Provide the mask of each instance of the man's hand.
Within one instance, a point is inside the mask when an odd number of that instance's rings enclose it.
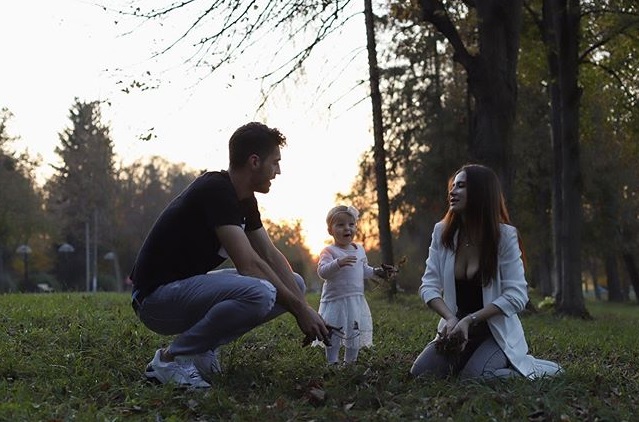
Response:
[[[309,346],[315,339],[322,341],[325,345],[330,346],[330,331],[323,319],[314,309],[307,305],[306,305],[304,309],[296,315],[295,315],[298,326],[305,336],[301,346]]]

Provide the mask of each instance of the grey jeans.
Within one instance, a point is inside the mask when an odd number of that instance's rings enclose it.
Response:
[[[481,343],[468,359],[466,362],[456,362],[453,358],[439,354],[436,350],[434,341],[428,344],[415,361],[410,371],[413,376],[419,376],[429,374],[439,378],[443,378],[452,375],[459,375],[460,379],[506,377],[513,376],[517,374],[515,370],[510,368],[508,359],[504,353],[495,341],[493,337],[491,335]]]
[[[271,283],[265,280],[241,275],[234,269],[223,269],[162,285],[145,298],[138,309],[139,319],[151,330],[162,335],[176,335],[169,347],[169,353],[176,355],[187,355],[201,353],[232,341],[254,328],[284,313],[285,309],[275,303],[277,291]],[[305,292],[304,280],[298,274],[294,274],[300,291]]]

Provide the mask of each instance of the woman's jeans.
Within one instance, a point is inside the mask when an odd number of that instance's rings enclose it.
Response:
[[[280,315],[286,311],[283,307],[275,303],[277,291],[271,283],[265,280],[241,275],[234,269],[223,269],[173,282],[159,287],[142,301],[137,312],[140,319],[150,330],[162,335],[177,335],[169,347],[169,353],[176,355],[189,355],[202,353],[232,341],[254,328]],[[298,274],[294,274],[299,289],[305,293],[304,280]]]
[[[507,358],[492,336],[488,336],[483,342],[481,342],[468,358],[459,360],[453,357],[440,354],[436,350],[434,341],[430,342],[421,353],[415,361],[410,371],[412,375],[417,376],[425,375],[429,374],[439,378],[444,378],[451,375],[459,375],[461,379],[476,378],[509,377],[518,373],[515,370],[511,369]]]

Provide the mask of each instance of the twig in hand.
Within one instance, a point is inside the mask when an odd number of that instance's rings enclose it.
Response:
[[[327,338],[328,340],[319,340],[322,341],[326,347],[331,346],[330,340],[331,336],[332,338],[333,332],[335,332],[342,336],[345,336],[345,334],[342,330],[342,327],[336,327],[326,324],[326,326],[328,330]],[[302,344],[303,347],[310,345],[313,341],[318,340],[317,338],[314,339],[309,336],[307,336],[303,339]]]
[[[445,336],[444,337],[442,333],[438,333],[439,337],[435,342],[435,349],[439,354],[447,356],[456,356],[460,354],[463,350],[463,346],[465,342],[462,336],[458,334],[451,336]]]

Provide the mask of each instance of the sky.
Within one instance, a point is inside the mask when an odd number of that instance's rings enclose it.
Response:
[[[9,125],[9,134],[20,138],[11,146],[43,160],[37,175],[42,183],[51,173],[51,165],[59,162],[54,148],[59,145],[59,134],[70,125],[69,110],[77,97],[82,101],[103,101],[102,121],[110,127],[116,156],[124,164],[155,155],[201,170],[227,169],[227,142],[233,131],[242,124],[256,120],[280,129],[287,138],[287,146],[282,149],[281,174],[274,180],[269,194],[258,196],[263,217],[274,221],[300,219],[310,251],[317,253],[329,239],[324,222],[326,213],[335,203],[336,193],[348,191],[357,173],[362,153],[373,145],[369,102],[366,98],[366,85],[357,83],[367,78],[364,23],[361,15],[344,28],[337,41],[330,41],[313,56],[305,69],[271,95],[263,110],[256,112],[262,86],[257,76],[275,62],[274,44],[262,44],[230,65],[204,74],[185,61],[191,51],[183,44],[158,58],[152,55],[173,40],[193,18],[186,14],[169,22],[145,23],[118,15],[91,2],[80,0],[22,0],[0,2],[0,34],[3,64],[0,68],[0,107],[9,109],[13,116]],[[135,80],[145,83],[142,88],[125,89]],[[124,0],[111,0],[109,6],[126,4]],[[148,142],[140,138],[150,132],[153,136]]]

